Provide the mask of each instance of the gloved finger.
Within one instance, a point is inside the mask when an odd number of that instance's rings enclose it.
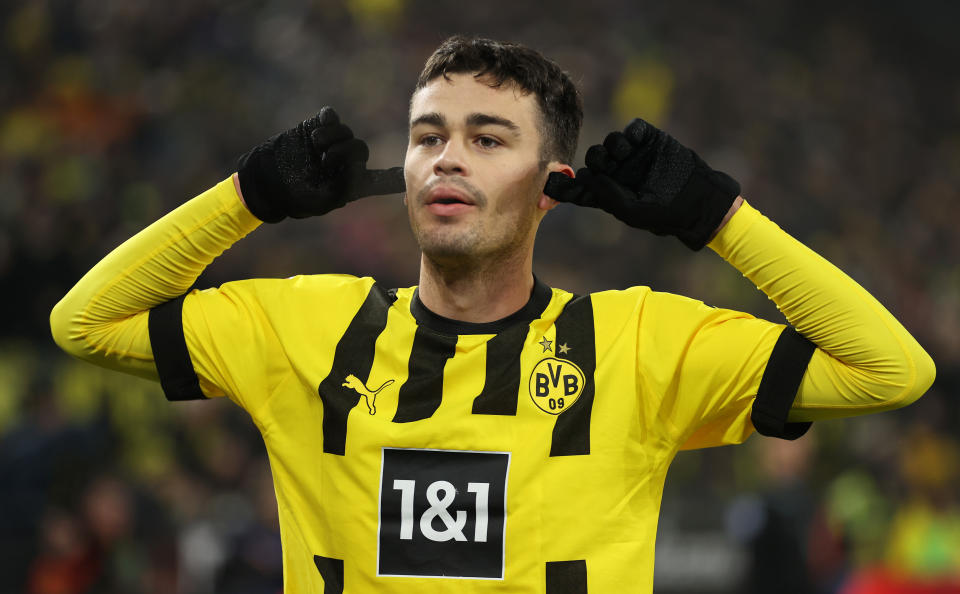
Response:
[[[365,170],[362,175],[357,189],[358,197],[378,195],[397,194],[405,191],[405,181],[402,167],[392,167],[394,168]]]
[[[610,157],[605,147],[601,145],[592,145],[587,151],[585,157],[585,163],[588,169],[594,172],[603,174],[610,173],[617,167],[617,162]]]
[[[316,129],[326,127],[335,127],[341,124],[339,117],[333,108],[329,106],[324,106],[317,114],[303,121],[298,128],[305,132],[306,136],[312,138],[313,133]]]
[[[609,133],[602,144],[611,158],[619,162],[627,158],[634,149],[623,133],[617,131]]]
[[[574,189],[576,182],[568,176],[559,172],[551,172],[548,176],[543,192],[548,196],[556,200],[562,200],[562,196]]]
[[[651,214],[651,208],[640,200],[637,193],[621,184],[616,180],[608,176],[596,176],[592,183],[593,193],[600,208],[612,214],[617,218],[631,226],[643,228],[643,223]]]
[[[568,202],[579,206],[596,207],[596,201],[591,191],[590,184],[592,173],[586,168],[582,168],[577,172],[577,177],[572,179],[560,172],[553,172],[549,175],[544,191],[546,195],[560,202]]]
[[[339,122],[335,124],[318,126],[311,134],[311,140],[315,150],[321,152],[325,151],[334,144],[348,140],[353,138],[352,130],[347,126]]]
[[[610,175],[619,183],[634,191],[638,191],[646,181],[650,171],[653,160],[656,155],[655,151],[647,150],[634,150],[627,158],[620,162],[616,171]]]
[[[321,170],[325,172],[333,172],[340,171],[354,164],[365,164],[369,156],[369,150],[366,144],[363,140],[355,138],[350,139],[334,144],[324,152],[321,164]]]
[[[612,177],[605,175],[594,175],[590,182],[593,194],[595,194],[599,203],[608,207],[615,203],[623,203],[631,200],[636,194],[630,189],[625,187]]]
[[[656,141],[660,130],[642,119],[636,118],[627,125],[624,131],[624,135],[627,140],[636,147],[644,147]]]
[[[324,106],[320,111],[317,117],[318,121],[321,126],[334,126],[340,124],[340,120],[338,115],[332,106]]]
[[[551,172],[548,176],[543,192],[549,197],[561,202],[572,202],[576,203],[584,189],[579,181],[564,174],[559,172]]]
[[[599,177],[604,177],[596,174],[586,166],[577,171],[575,181],[580,192],[570,201],[580,206],[591,207],[599,207],[599,197],[595,191],[596,187],[595,180]]]
[[[347,162],[343,168],[337,171],[336,176],[332,181],[332,187],[336,188],[342,205],[359,198],[363,197],[361,190],[366,169],[365,162]]]

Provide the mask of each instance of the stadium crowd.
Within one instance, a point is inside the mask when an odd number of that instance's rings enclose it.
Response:
[[[52,306],[101,256],[142,227],[233,172],[239,153],[330,103],[371,147],[371,166],[398,166],[403,158],[407,101],[424,58],[446,34],[463,31],[525,42],[561,63],[580,84],[587,110],[580,151],[639,114],[660,126],[739,180],[750,203],[851,275],[890,309],[932,354],[939,378],[926,396],[904,411],[820,424],[797,443],[753,438],[745,446],[680,454],[664,493],[656,577],[658,592],[960,593],[960,249],[960,85],[955,5],[927,0],[906,7],[894,2],[752,1],[713,3],[553,2],[548,14],[534,4],[501,1],[443,7],[421,0],[341,0],[217,3],[206,1],[48,0],[3,4],[0,10],[0,267],[6,318],[0,348],[0,593],[280,592],[281,576],[276,504],[260,436],[243,412],[227,402],[166,403],[158,385],[89,367],[55,350],[46,321]],[[751,284],[711,253],[692,254],[678,243],[631,230],[603,213],[560,207],[545,220],[534,268],[547,283],[578,292],[643,284],[777,320],[780,314]],[[324,217],[262,228],[221,257],[197,283],[210,287],[234,278],[328,272],[374,275],[389,287],[415,284],[418,258],[399,199],[374,197]]]

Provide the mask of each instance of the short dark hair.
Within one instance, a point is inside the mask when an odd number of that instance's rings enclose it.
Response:
[[[568,75],[555,63],[536,51],[523,45],[470,36],[458,35],[445,39],[428,59],[418,79],[414,93],[441,75],[448,80],[450,74],[474,73],[475,78],[487,77],[491,87],[499,87],[505,83],[513,83],[524,92],[534,94],[540,108],[542,145],[540,150],[542,161],[556,160],[572,165],[583,116],[582,103],[578,90]]]

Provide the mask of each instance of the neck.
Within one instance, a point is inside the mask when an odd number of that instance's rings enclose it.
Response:
[[[525,252],[482,262],[468,263],[450,263],[438,261],[422,255],[418,290],[420,299],[429,310],[441,316],[466,322],[482,323],[495,321],[508,316],[524,307],[530,298],[534,283],[532,271],[532,249]]]

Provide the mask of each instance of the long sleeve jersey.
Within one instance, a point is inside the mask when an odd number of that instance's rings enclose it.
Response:
[[[792,439],[802,434],[811,421],[892,409],[916,400],[934,380],[934,363],[898,321],[862,287],[745,203],[708,245],[777,303],[790,327],[645,287],[578,295],[537,282],[526,306],[504,320],[481,324],[445,319],[424,308],[415,287],[385,289],[373,279],[334,274],[235,281],[214,289],[184,293],[214,258],[258,226],[229,179],[190,201],[124,243],[93,268],[54,309],[51,320],[55,341],[68,352],[99,365],[160,380],[169,399],[227,396],[247,410],[262,433],[270,460],[279,504],[287,592],[599,592],[651,591],[656,523],[666,470],[678,450],[743,442],[753,431]]]

